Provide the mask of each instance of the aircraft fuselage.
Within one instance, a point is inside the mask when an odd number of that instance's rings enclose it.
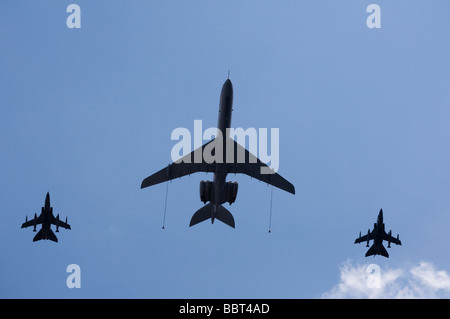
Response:
[[[217,128],[218,128],[218,136],[222,136],[223,146],[223,157],[224,163],[226,156],[226,137],[227,132],[230,127],[231,123],[232,112],[233,94],[233,88],[230,79],[227,79],[223,85],[221,92],[219,106],[219,112]],[[216,169],[214,173],[214,194],[213,203],[216,207],[216,212],[218,206],[226,202],[225,187],[227,172],[223,165],[216,165]]]
[[[45,202],[44,207],[41,208],[42,219],[42,228],[45,230],[43,231],[47,231],[50,229],[52,217],[53,217],[52,208],[50,205],[50,197],[48,192],[45,199]]]

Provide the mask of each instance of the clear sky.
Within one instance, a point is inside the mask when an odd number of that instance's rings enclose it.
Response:
[[[450,222],[450,36],[448,24],[449,1],[444,0],[422,1],[198,1],[115,1],[5,0],[0,2],[0,199],[1,207],[0,240],[0,298],[209,298],[450,297],[450,266],[448,226]],[[171,132],[180,126],[193,130],[194,120],[202,120],[204,128],[216,125],[220,90],[230,69],[234,90],[233,127],[280,128],[280,174],[296,186],[296,195],[273,189],[272,233],[268,233],[269,221],[270,187],[246,176],[228,176],[240,184],[236,202],[228,208],[236,220],[236,230],[216,221],[188,227],[192,214],[203,205],[198,192],[200,180],[212,179],[212,175],[196,174],[170,182],[165,227],[162,231],[166,184],[140,189],[141,180],[171,163]],[[40,210],[49,191],[55,214],[68,218],[73,230],[60,230],[58,244],[48,241],[33,242],[33,229],[20,229],[21,224]],[[400,235],[403,245],[389,248],[390,258],[376,257],[365,258],[366,245],[353,245],[355,238],[372,227],[382,207],[387,230]],[[380,266],[382,287],[373,291],[364,286],[367,265],[374,263]],[[73,2],[81,7],[81,29],[68,29],[66,7]],[[66,288],[67,265],[78,264],[81,270],[81,288]],[[377,3],[381,9],[381,28],[367,28],[368,4]]]

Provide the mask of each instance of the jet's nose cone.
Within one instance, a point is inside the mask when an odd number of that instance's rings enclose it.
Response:
[[[232,83],[230,79],[227,79],[224,83],[222,88],[222,92],[229,94],[232,94],[233,90],[233,88]]]
[[[224,83],[222,87],[221,94],[223,96],[232,96],[233,94],[233,88],[232,83],[230,79],[227,79]]]
[[[224,85],[222,86],[227,87],[232,87],[232,83],[230,79],[228,78],[224,83]]]

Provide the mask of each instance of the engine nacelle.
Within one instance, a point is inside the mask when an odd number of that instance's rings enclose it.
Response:
[[[226,200],[230,205],[235,202],[237,196],[238,188],[238,183],[236,182],[227,182],[226,185]]]
[[[201,181],[200,184],[200,197],[201,201],[205,204],[209,201],[211,201],[214,197],[214,189],[213,182],[209,181]]]

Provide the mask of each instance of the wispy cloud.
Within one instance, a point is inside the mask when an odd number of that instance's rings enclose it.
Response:
[[[355,264],[351,261],[346,261],[340,268],[340,282],[328,291],[322,294],[321,298],[425,298],[450,298],[450,276],[448,272],[444,270],[437,270],[433,264],[429,262],[423,261],[415,265],[410,265],[398,268],[382,268],[375,264]]]

